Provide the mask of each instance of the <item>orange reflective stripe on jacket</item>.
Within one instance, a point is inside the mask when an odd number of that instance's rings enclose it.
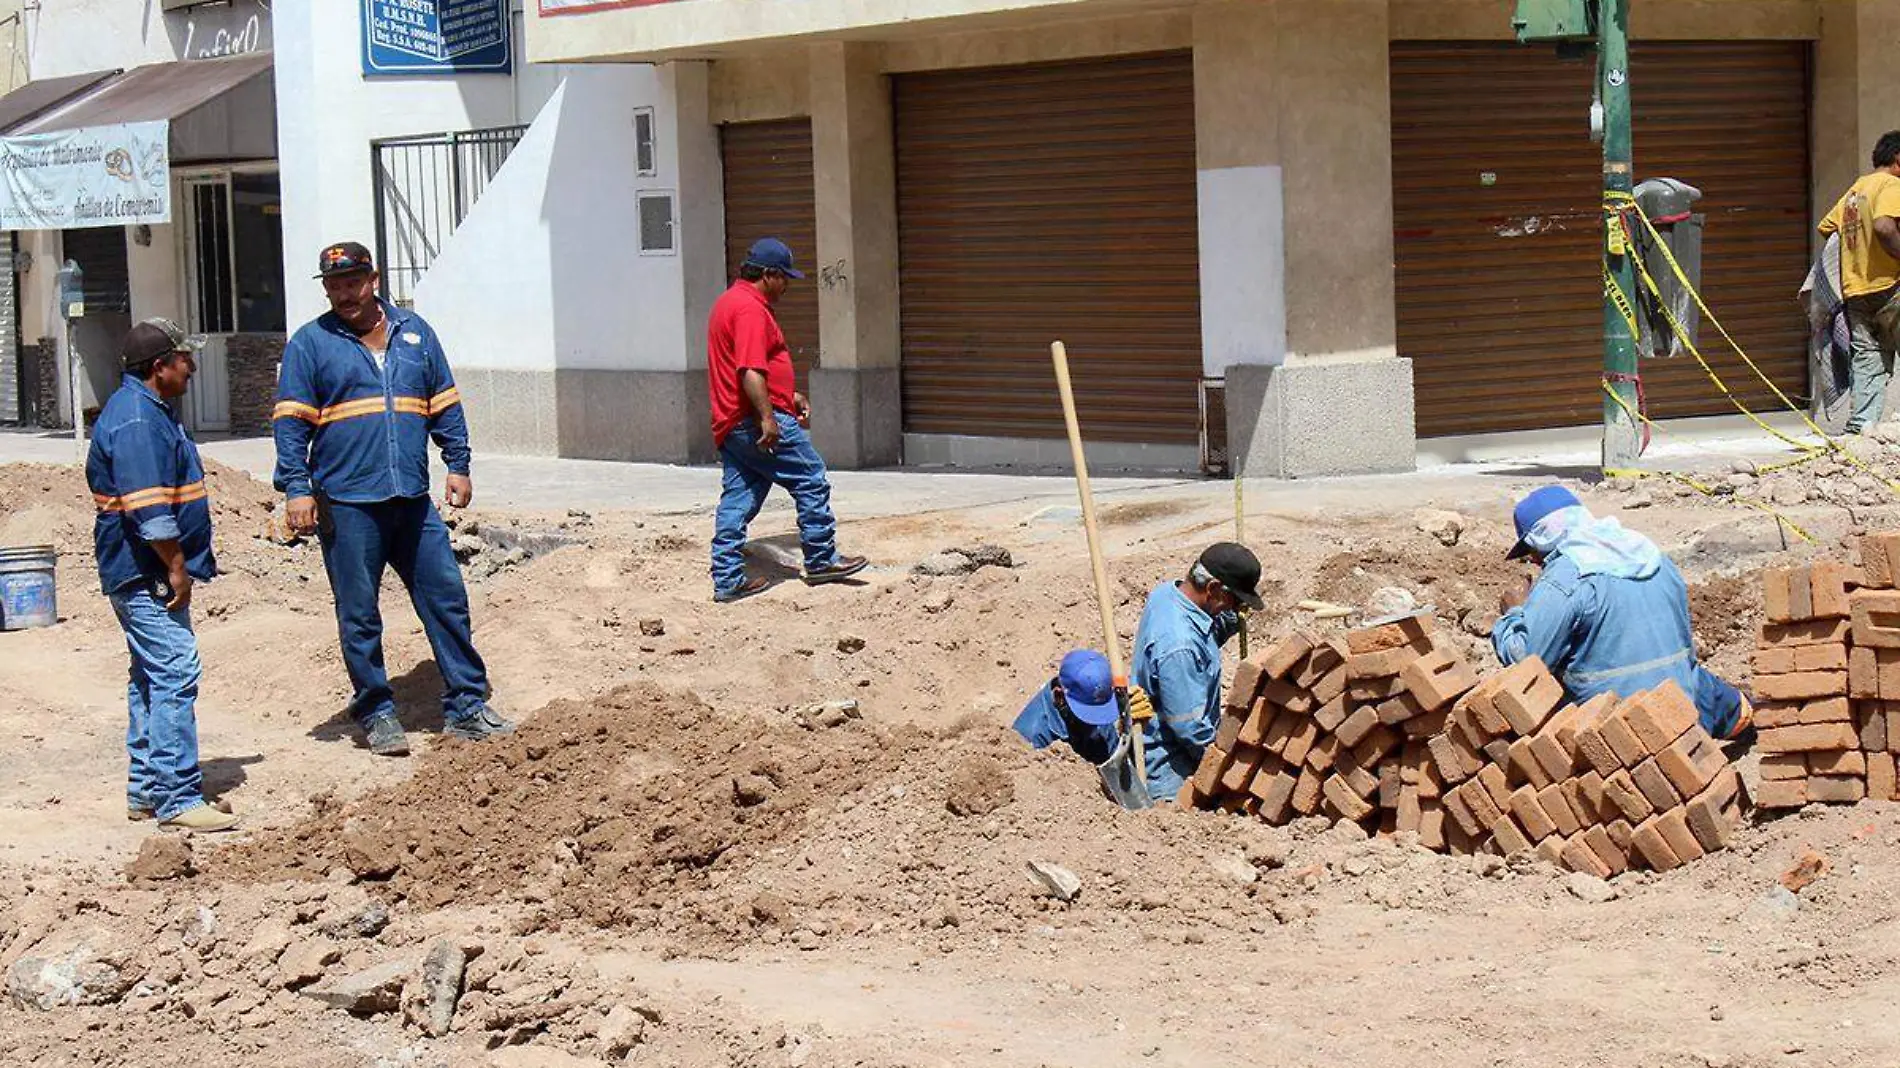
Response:
[[[349,419],[384,413],[392,410],[396,413],[431,417],[459,402],[459,392],[453,388],[429,400],[413,396],[395,396],[392,403],[381,397],[367,397],[345,402],[320,409],[293,401],[281,401],[274,408],[273,419],[292,418],[323,426]]]
[[[101,512],[115,512],[130,511],[158,505],[176,505],[204,499],[208,496],[204,481],[199,481],[177,487],[161,486],[153,487],[118,496],[94,494],[95,505]]]

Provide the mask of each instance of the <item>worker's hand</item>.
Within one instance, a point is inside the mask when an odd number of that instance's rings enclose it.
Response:
[[[775,418],[761,420],[760,431],[756,446],[762,451],[769,454],[775,453],[780,441],[782,431]]]
[[[803,393],[794,393],[794,412],[799,425],[803,428],[809,429],[810,425],[811,407],[808,399]]]
[[[317,505],[314,497],[306,496],[293,498],[287,502],[286,519],[291,531],[301,535],[314,534],[318,528],[318,518]]]
[[[455,509],[462,509],[469,506],[473,497],[473,489],[471,476],[450,473],[446,478],[445,502],[448,507]]]
[[[1131,685],[1128,690],[1128,709],[1132,721],[1139,724],[1154,718],[1155,712],[1150,698],[1141,687]]]
[[[184,567],[182,560],[178,565],[169,569],[167,580],[172,596],[165,606],[167,612],[175,612],[188,609],[191,601],[194,581]]]
[[[1522,575],[1519,583],[1502,591],[1499,598],[1499,610],[1501,614],[1506,613],[1525,604],[1530,594],[1534,580],[1530,575]]]

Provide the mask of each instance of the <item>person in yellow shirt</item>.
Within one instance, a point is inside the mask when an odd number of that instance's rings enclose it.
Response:
[[[1852,338],[1850,376],[1852,411],[1845,429],[1847,433],[1864,433],[1881,418],[1895,350],[1895,338],[1880,328],[1881,313],[1895,297],[1900,285],[1900,131],[1891,131],[1880,137],[1872,153],[1873,171],[1856,181],[1819,226],[1822,235],[1840,234],[1842,287]]]

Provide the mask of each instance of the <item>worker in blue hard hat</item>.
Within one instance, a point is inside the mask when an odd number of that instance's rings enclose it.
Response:
[[[1570,490],[1552,485],[1529,493],[1514,509],[1517,540],[1507,559],[1530,559],[1542,573],[1500,596],[1501,615],[1491,635],[1499,660],[1506,665],[1537,655],[1562,683],[1570,700],[1580,703],[1605,692],[1624,698],[1673,680],[1695,701],[1704,730],[1717,739],[1733,739],[1749,728],[1753,713],[1741,693],[1697,662],[1685,581],[1674,564],[1649,538],[1623,528],[1615,518],[1595,518]]]
[[[1102,765],[1112,756],[1120,740],[1118,727],[1121,711],[1109,662],[1101,653],[1086,649],[1069,652],[1062,660],[1057,675],[1044,685],[1023,709],[1012,726],[1033,748],[1042,749],[1061,741],[1091,764]],[[1137,689],[1129,692],[1131,711],[1139,713],[1146,707],[1147,697]]]

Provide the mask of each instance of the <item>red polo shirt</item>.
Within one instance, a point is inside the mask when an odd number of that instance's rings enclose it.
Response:
[[[734,428],[753,414],[741,388],[741,371],[751,369],[765,373],[770,402],[777,411],[795,415],[795,372],[786,341],[766,299],[751,282],[736,281],[714,304],[708,327],[708,359],[710,404],[715,445],[719,447]]]

